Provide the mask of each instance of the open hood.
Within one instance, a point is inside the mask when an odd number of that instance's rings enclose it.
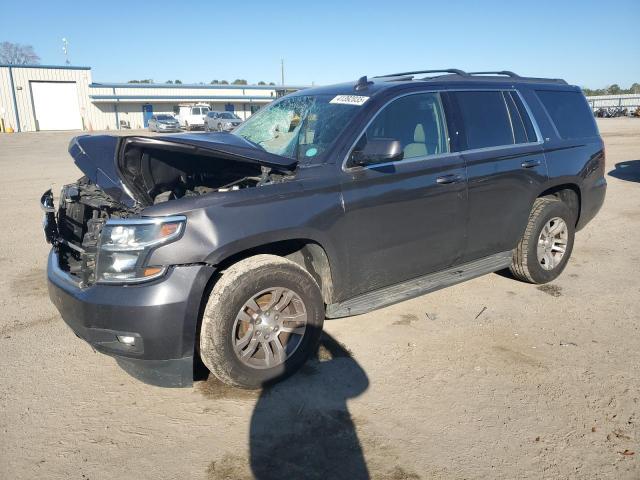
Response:
[[[264,165],[289,171],[293,170],[297,164],[297,160],[288,157],[272,154],[251,143],[240,136],[222,132],[206,133],[167,135],[155,137],[127,137],[129,141],[140,142],[148,142],[168,145],[172,143],[182,145],[190,149],[195,153],[201,152],[209,155],[214,154],[224,155],[231,159]]]
[[[91,182],[95,184],[113,199],[129,207],[136,205],[146,206],[155,203],[158,195],[171,191],[170,199],[199,192],[203,193],[230,186],[236,189],[239,185],[250,186],[252,180],[258,183],[265,167],[281,174],[291,173],[295,168],[297,160],[269,153],[238,136],[225,133],[207,134],[183,134],[152,137],[140,136],[85,135],[76,137],[70,142],[69,151],[76,164]]]

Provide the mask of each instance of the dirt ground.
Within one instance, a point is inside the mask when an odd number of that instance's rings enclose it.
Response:
[[[164,389],[143,384],[126,375],[111,358],[98,354],[71,333],[47,298],[44,268],[48,249],[41,230],[40,194],[52,184],[56,188],[80,176],[66,151],[71,132],[0,135],[0,246],[0,400],[0,479],[122,479],[371,478],[386,480],[445,479],[587,478],[640,479],[640,123],[640,119],[603,119],[599,124],[606,143],[609,191],[601,214],[577,235],[573,257],[563,275],[552,284],[537,287],[494,274],[365,315],[326,322],[327,335],[318,356],[293,378],[267,391],[255,393],[231,389],[209,380],[189,389]]]

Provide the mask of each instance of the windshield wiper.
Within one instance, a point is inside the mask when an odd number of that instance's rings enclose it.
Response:
[[[253,146],[261,150],[266,151],[260,144],[253,141],[241,135],[240,135],[244,140]]]

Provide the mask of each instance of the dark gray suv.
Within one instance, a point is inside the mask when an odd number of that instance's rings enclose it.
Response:
[[[400,73],[331,86],[307,89],[281,98],[254,115],[232,133],[183,134],[154,137],[80,136],[71,141],[69,152],[85,176],[62,189],[57,210],[50,190],[42,196],[46,237],[53,247],[48,260],[49,296],[75,333],[139,378],[160,385],[190,385],[197,359],[225,383],[252,389],[295,372],[316,347],[325,318],[356,315],[507,267],[517,279],[534,283],[550,282],[564,270],[572,251],[575,233],[595,216],[605,199],[604,150],[593,116],[580,89],[561,80],[521,77],[511,72],[476,72],[447,70]]]

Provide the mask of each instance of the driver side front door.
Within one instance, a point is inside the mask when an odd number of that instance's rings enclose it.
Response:
[[[450,267],[461,258],[465,248],[467,221],[467,185],[464,159],[457,153],[451,153],[446,117],[439,92],[403,95],[382,108],[370,123],[353,149],[361,148],[368,139],[392,138],[400,141],[404,154],[401,160],[380,164],[354,166],[347,161],[342,172],[342,194],[345,212],[342,225],[348,257],[351,297],[386,286]]]

